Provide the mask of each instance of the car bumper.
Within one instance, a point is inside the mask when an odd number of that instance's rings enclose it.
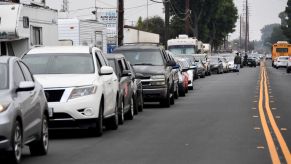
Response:
[[[289,63],[285,63],[279,62],[281,63],[277,63],[277,67],[287,67],[287,64]]]
[[[79,126],[77,125],[82,125],[82,123],[91,122],[90,120],[95,120],[95,123],[99,115],[99,108],[101,100],[101,96],[94,94],[95,95],[91,95],[78,98],[70,100],[66,102],[49,102],[48,105],[53,111],[53,117],[50,118],[50,128],[53,127],[57,127],[62,126],[66,127],[67,124],[74,125]],[[90,112],[85,112],[87,111],[92,111]]]
[[[165,99],[167,97],[167,93],[168,89],[166,87],[164,88],[144,88],[143,91],[143,95],[144,101],[150,101],[155,102]]]

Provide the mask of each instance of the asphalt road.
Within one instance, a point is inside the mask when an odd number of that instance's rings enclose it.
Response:
[[[23,164],[114,164],[167,164],[171,163],[175,164],[194,163],[204,164],[215,163],[223,164],[228,163],[239,163],[244,164],[248,163],[265,164],[272,163],[270,148],[265,135],[261,120],[262,119],[258,109],[258,104],[260,96],[260,67],[255,68],[243,68],[240,73],[231,73],[220,75],[216,75],[195,81],[195,88],[184,98],[179,98],[174,106],[170,108],[160,108],[155,105],[150,105],[132,121],[128,121],[116,131],[106,131],[104,135],[99,138],[91,137],[85,131],[79,130],[73,130],[51,131],[51,137],[49,155],[41,157],[31,157],[27,148],[24,153]],[[271,68],[267,68],[268,76],[270,80],[270,95],[271,107],[274,108],[274,115],[282,117],[277,117],[279,128],[287,128],[287,131],[282,131],[283,136],[286,140],[288,147],[291,147],[290,135],[288,131],[291,127],[290,121],[291,113],[288,109],[291,90],[290,84],[291,76],[286,74],[284,69],[278,70]],[[282,163],[286,162],[282,153],[278,151],[279,156]],[[276,136],[272,135],[274,140],[276,140]],[[276,147],[278,143],[274,141]]]

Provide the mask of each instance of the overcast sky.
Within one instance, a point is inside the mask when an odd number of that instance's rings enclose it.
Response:
[[[250,40],[259,40],[261,35],[260,29],[262,29],[264,25],[274,23],[280,23],[280,19],[278,18],[278,14],[285,9],[286,3],[287,5],[287,0],[249,0],[250,8]],[[135,24],[139,16],[146,18],[147,16],[147,0],[125,0],[125,14],[126,24]],[[69,0],[69,9],[73,15],[77,16],[80,18],[92,18],[91,13],[91,9],[87,9],[95,5],[95,0]],[[155,4],[149,1],[149,16],[159,15],[163,17],[163,4]],[[96,0],[97,6],[107,8],[116,8],[117,0]],[[49,7],[56,9],[60,9],[62,5],[62,0],[46,0]],[[234,0],[235,3],[239,10],[239,14],[241,14],[243,10],[243,4],[246,0]],[[239,30],[238,27],[236,31],[231,35],[231,39],[239,37]],[[80,9],[82,10],[75,10]],[[239,24],[236,25],[239,26]]]

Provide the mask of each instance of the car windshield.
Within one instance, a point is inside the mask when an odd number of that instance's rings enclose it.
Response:
[[[214,57],[210,57],[210,59],[209,59],[211,63],[218,63],[219,59],[220,58]]]
[[[288,60],[290,58],[288,57],[280,57],[279,60]]]
[[[92,55],[83,53],[85,54],[29,54],[24,57],[24,62],[28,65],[31,70],[33,74],[91,74],[95,72],[94,69],[94,65]]]
[[[141,50],[137,49],[135,50],[125,50],[117,51],[115,52],[122,53],[125,57],[132,65],[148,65],[159,66],[164,65],[163,57],[162,56],[160,50]]]
[[[8,81],[9,83],[8,76],[8,71],[7,64],[0,64],[0,90],[7,89],[8,87]]]
[[[170,51],[175,54],[177,55],[190,54],[196,54],[196,51],[195,46],[191,45],[177,45],[175,46],[169,46],[168,50],[169,48],[169,52]]]

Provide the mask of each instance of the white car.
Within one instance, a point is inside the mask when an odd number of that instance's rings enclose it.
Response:
[[[92,129],[93,134],[100,136],[103,132],[103,125],[110,129],[118,129],[118,113],[117,109],[118,91],[118,86],[119,88],[117,77],[113,70],[109,65],[101,50],[95,47],[82,46],[80,47],[69,46],[61,47],[40,47],[30,50],[23,58],[24,62],[28,65],[37,80],[43,85],[48,102],[49,108],[53,111],[53,115],[50,119],[49,128],[70,128],[75,127]],[[105,123],[104,119],[106,119],[106,125]]]
[[[285,67],[286,68],[288,63],[289,57],[290,56],[281,56],[277,58],[276,57],[276,61],[274,63],[276,69],[280,68],[281,67]]]

